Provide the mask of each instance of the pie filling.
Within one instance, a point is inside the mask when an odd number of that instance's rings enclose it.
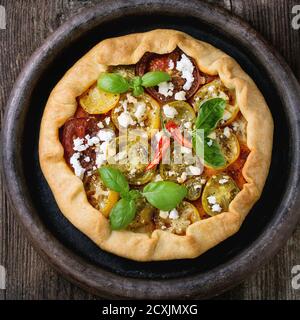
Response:
[[[247,124],[239,109],[234,91],[226,88],[219,77],[201,72],[193,59],[177,48],[173,52],[166,54],[146,53],[136,65],[117,66],[109,67],[106,73],[102,74],[97,82],[78,98],[78,107],[75,115],[64,124],[60,133],[65,159],[76,176],[82,179],[89,203],[110,220],[112,229],[125,229],[137,232],[150,233],[157,229],[180,235],[184,235],[188,226],[195,222],[227,211],[230,203],[243,187],[245,180],[242,174],[242,169],[250,151],[247,146],[246,128]]]

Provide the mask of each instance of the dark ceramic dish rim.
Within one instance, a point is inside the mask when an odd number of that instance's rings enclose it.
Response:
[[[148,1],[137,0],[133,1],[104,1],[99,5],[85,11],[68,21],[46,40],[45,44],[34,53],[18,78],[12,91],[7,105],[2,134],[2,164],[7,192],[18,217],[35,247],[57,270],[61,272],[69,279],[92,292],[103,297],[154,298],[166,298],[209,297],[220,293],[237,284],[275,254],[292,233],[300,217],[300,212],[297,208],[300,203],[300,198],[296,187],[299,180],[300,165],[298,148],[300,139],[299,134],[299,108],[296,101],[300,101],[300,92],[298,82],[285,62],[259,35],[244,22],[223,10],[198,1],[191,1],[184,3],[179,0],[169,0],[165,1],[153,0]],[[43,72],[41,63],[51,61],[51,48],[56,47],[57,51],[62,48],[66,38],[75,38],[74,30],[80,29],[85,21],[98,21],[120,8],[139,7],[145,9],[148,5],[152,11],[167,10],[169,14],[175,14],[180,9],[190,15],[194,15],[191,8],[200,5],[204,13],[214,9],[215,15],[205,19],[214,26],[228,23],[226,27],[233,32],[239,30],[237,37],[252,54],[260,56],[269,71],[276,68],[278,77],[273,79],[276,88],[284,89],[286,94],[281,97],[285,106],[291,132],[292,166],[294,173],[288,182],[288,187],[283,197],[280,208],[280,213],[271,220],[272,228],[268,229],[248,248],[228,262],[199,276],[195,275],[186,277],[181,283],[177,279],[163,280],[149,280],[126,278],[105,270],[99,272],[99,268],[87,262],[62,245],[39,220],[38,214],[33,212],[24,182],[20,178],[19,172],[21,165],[18,161],[13,161],[20,150],[20,132],[12,136],[15,122],[22,120],[22,100],[27,92],[31,92],[37,78],[35,74]],[[259,45],[249,47],[254,42]],[[216,23],[216,15],[219,19]]]

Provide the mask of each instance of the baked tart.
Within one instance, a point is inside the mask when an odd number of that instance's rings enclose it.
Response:
[[[64,76],[50,94],[43,116],[40,130],[39,153],[41,168],[61,211],[68,220],[102,249],[133,260],[145,261],[195,258],[236,233],[252,207],[261,195],[269,169],[272,150],[273,120],[265,100],[253,81],[230,56],[209,44],[195,39],[184,33],[173,30],[154,30],[149,32],[123,36],[102,41],[77,62]]]

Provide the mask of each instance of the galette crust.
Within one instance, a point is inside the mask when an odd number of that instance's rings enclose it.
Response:
[[[81,58],[62,78],[51,93],[44,111],[41,125],[39,145],[39,157],[42,170],[51,189],[61,211],[70,222],[100,247],[105,250],[126,258],[142,261],[180,259],[197,257],[237,232],[246,216],[262,192],[268,172],[271,158],[273,133],[273,120],[265,100],[253,81],[241,68],[235,60],[223,52],[205,42],[199,41],[184,33],[178,31],[162,29],[144,33],[132,34],[102,41]],[[236,89],[237,101],[241,111],[248,123],[247,128],[247,146],[251,150],[243,169],[243,175],[247,182],[229,206],[229,211],[195,223],[189,226],[185,236],[176,235],[165,231],[155,230],[151,235],[136,233],[129,231],[112,231],[109,226],[109,221],[88,202],[82,181],[74,175],[64,159],[64,151],[59,139],[59,130],[70,117],[74,115],[77,107],[76,98],[89,88],[96,81],[100,73],[107,70],[108,65],[136,64],[146,51],[162,54],[172,52],[177,46],[187,54],[195,59],[200,70],[211,75],[219,75],[223,83],[230,89]]]

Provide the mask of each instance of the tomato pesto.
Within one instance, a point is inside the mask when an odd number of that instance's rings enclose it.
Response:
[[[64,157],[69,166],[82,181],[90,204],[109,219],[111,228],[115,230],[124,229],[135,232],[150,233],[157,229],[180,235],[185,235],[187,228],[194,223],[229,210],[229,205],[246,183],[243,173],[243,167],[250,152],[247,146],[247,122],[240,111],[234,90],[228,89],[217,75],[206,74],[199,69],[195,60],[178,48],[168,54],[145,53],[136,65],[122,65],[109,67],[89,89],[77,98],[78,104],[76,112],[61,128],[60,139],[64,149]]]

